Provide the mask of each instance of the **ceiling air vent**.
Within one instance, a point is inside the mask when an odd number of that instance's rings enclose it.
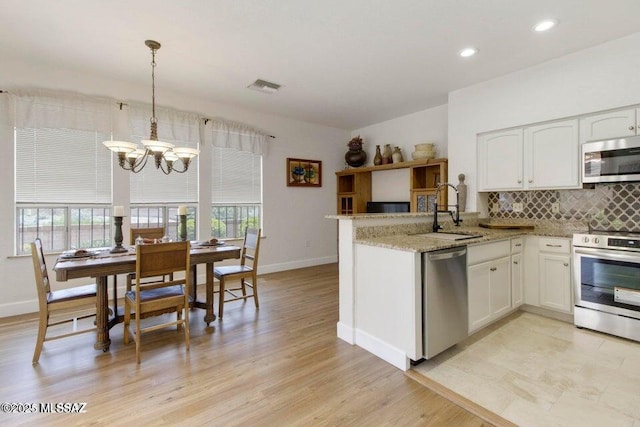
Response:
[[[264,80],[259,79],[255,81],[255,82],[248,86],[248,88],[254,90],[270,94],[278,91],[281,85],[269,82]]]

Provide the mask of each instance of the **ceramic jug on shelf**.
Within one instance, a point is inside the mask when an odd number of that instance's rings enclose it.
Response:
[[[376,145],[376,151],[373,162],[375,166],[382,164],[382,157],[380,149],[380,145]]]
[[[382,154],[382,164],[388,164],[392,163],[393,159],[392,158],[392,152],[390,144],[385,144],[384,150]]]
[[[394,164],[403,162],[403,156],[401,152],[399,147],[396,146],[392,154],[392,159]]]

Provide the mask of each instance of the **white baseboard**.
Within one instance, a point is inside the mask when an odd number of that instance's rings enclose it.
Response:
[[[409,370],[410,366],[409,359],[404,352],[399,349],[392,346],[385,342],[358,329],[355,330],[355,344],[375,355],[383,360],[404,371]]]
[[[352,345],[355,344],[355,330],[352,328],[341,322],[337,322],[337,336],[344,341]]]
[[[23,301],[17,302],[0,304],[0,318],[13,316],[31,313],[35,313],[39,311],[39,304],[37,298],[32,300]]]
[[[264,265],[260,264],[258,272],[260,274],[265,274],[297,269],[327,264],[334,263],[338,262],[338,258],[336,254],[335,256],[331,256],[319,258],[315,258],[275,264]]]

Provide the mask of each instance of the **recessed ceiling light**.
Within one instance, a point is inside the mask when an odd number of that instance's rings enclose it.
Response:
[[[459,54],[462,57],[470,57],[474,55],[478,52],[478,49],[472,47],[468,47],[460,51]]]
[[[538,32],[542,32],[547,31],[554,27],[558,24],[558,21],[553,19],[549,19],[538,22],[533,28],[533,31]]]

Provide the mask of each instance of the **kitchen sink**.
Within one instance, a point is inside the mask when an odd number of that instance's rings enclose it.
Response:
[[[446,240],[455,241],[472,239],[484,236],[481,234],[469,234],[457,233],[435,232],[430,232],[432,233],[415,234],[415,236],[427,237],[428,238]]]

